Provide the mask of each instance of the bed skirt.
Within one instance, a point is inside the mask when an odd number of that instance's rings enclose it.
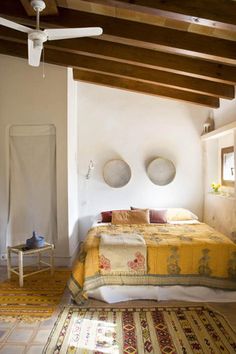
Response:
[[[214,289],[206,287],[198,286],[127,286],[118,286],[102,286],[94,290],[87,291],[88,297],[103,301],[107,303],[113,303],[125,301],[136,300],[147,300],[168,301],[175,300],[179,301],[202,302],[236,302],[236,291],[227,291],[219,289]]]

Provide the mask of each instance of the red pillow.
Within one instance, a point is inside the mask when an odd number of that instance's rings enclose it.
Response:
[[[164,210],[158,210],[150,209],[149,211],[150,219],[150,223],[167,223],[167,217],[166,219],[167,210],[163,209]],[[137,210],[138,208],[131,207],[131,210]]]
[[[112,211],[103,211],[105,212],[101,212],[101,214],[102,220],[100,222],[104,223],[108,223],[111,222],[112,218]]]
[[[167,219],[166,217],[167,211],[165,210],[155,210],[151,209],[150,211],[149,209],[150,217],[150,223],[167,223]]]
[[[110,223],[112,220],[112,211],[105,211],[101,212],[101,221],[99,222],[104,223]],[[118,211],[128,211],[126,210],[115,210]]]

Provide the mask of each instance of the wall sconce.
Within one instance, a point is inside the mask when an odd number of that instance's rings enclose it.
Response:
[[[92,170],[94,169],[94,164],[92,160],[91,159],[88,166],[88,170],[86,175],[86,179],[90,179]]]

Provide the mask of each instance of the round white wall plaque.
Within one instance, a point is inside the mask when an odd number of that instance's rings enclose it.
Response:
[[[159,157],[150,162],[150,163],[147,168],[147,172],[148,176],[150,179],[154,184],[162,186],[162,185],[166,185],[173,181],[174,177],[175,177],[176,171],[174,164],[169,160],[164,158]]]
[[[125,161],[118,159],[108,161],[104,166],[103,171],[103,177],[105,182],[111,187],[115,188],[119,188],[125,186],[129,181],[131,177],[131,170],[129,166]]]

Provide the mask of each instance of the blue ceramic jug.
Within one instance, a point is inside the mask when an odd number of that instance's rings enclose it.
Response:
[[[37,236],[35,231],[33,231],[33,236],[29,239],[26,240],[26,246],[31,249],[35,248],[39,248],[44,246],[45,242],[44,237],[42,236]]]

